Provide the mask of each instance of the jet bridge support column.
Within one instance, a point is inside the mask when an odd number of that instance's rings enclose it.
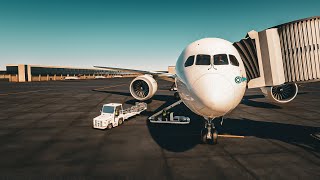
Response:
[[[248,86],[250,88],[260,87],[267,86],[274,86],[283,84],[285,81],[283,67],[283,62],[281,53],[281,49],[278,32],[276,28],[272,28],[261,32],[252,31],[248,33],[248,37],[255,40],[257,58],[258,64],[257,63],[260,76],[249,81]]]

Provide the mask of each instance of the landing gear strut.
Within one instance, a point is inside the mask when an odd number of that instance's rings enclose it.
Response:
[[[203,143],[208,144],[217,144],[218,134],[218,133],[215,127],[213,121],[212,123],[213,119],[206,119],[205,126],[205,127],[201,132],[201,139]]]

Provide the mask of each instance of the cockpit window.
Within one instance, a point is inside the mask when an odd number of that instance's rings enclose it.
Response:
[[[226,54],[218,54],[214,55],[214,65],[228,65],[228,59]]]
[[[211,64],[210,61],[210,57],[211,59],[210,55],[197,55],[196,61],[196,65],[210,65]]]
[[[194,62],[194,56],[190,56],[190,58],[189,56],[185,63],[185,67],[192,66]]]
[[[239,62],[238,61],[234,55],[229,55],[230,63],[235,66],[239,66]]]

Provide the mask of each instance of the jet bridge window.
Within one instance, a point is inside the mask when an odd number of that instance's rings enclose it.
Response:
[[[230,63],[235,66],[239,66],[239,62],[238,61],[234,55],[229,55]]]
[[[229,63],[228,64],[228,59],[226,54],[218,54],[214,55],[214,65],[228,65]]]
[[[196,65],[210,65],[211,64],[210,61],[211,56],[209,55],[197,55],[196,61]]]
[[[185,67],[192,66],[194,63],[194,56],[190,56],[190,58],[189,56],[185,63]]]

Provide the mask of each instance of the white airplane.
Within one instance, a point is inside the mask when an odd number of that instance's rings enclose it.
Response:
[[[112,70],[118,70],[145,74],[135,78],[130,85],[130,92],[133,97],[138,100],[143,101],[150,99],[156,92],[158,87],[156,79],[164,79],[170,81],[175,82],[178,93],[183,103],[193,112],[203,117],[205,121],[205,127],[201,132],[201,138],[203,142],[213,144],[217,143],[218,134],[213,123],[213,119],[222,117],[231,112],[241,101],[245,92],[247,83],[245,67],[237,50],[229,41],[217,38],[206,38],[194,42],[187,46],[182,52],[177,61],[175,66],[176,74],[128,69],[96,66],[94,67]],[[279,103],[283,103],[291,101],[297,95],[297,87],[294,95],[287,99],[282,100],[273,96],[270,98]],[[283,91],[287,85],[277,87]],[[265,88],[266,94],[272,90]]]

